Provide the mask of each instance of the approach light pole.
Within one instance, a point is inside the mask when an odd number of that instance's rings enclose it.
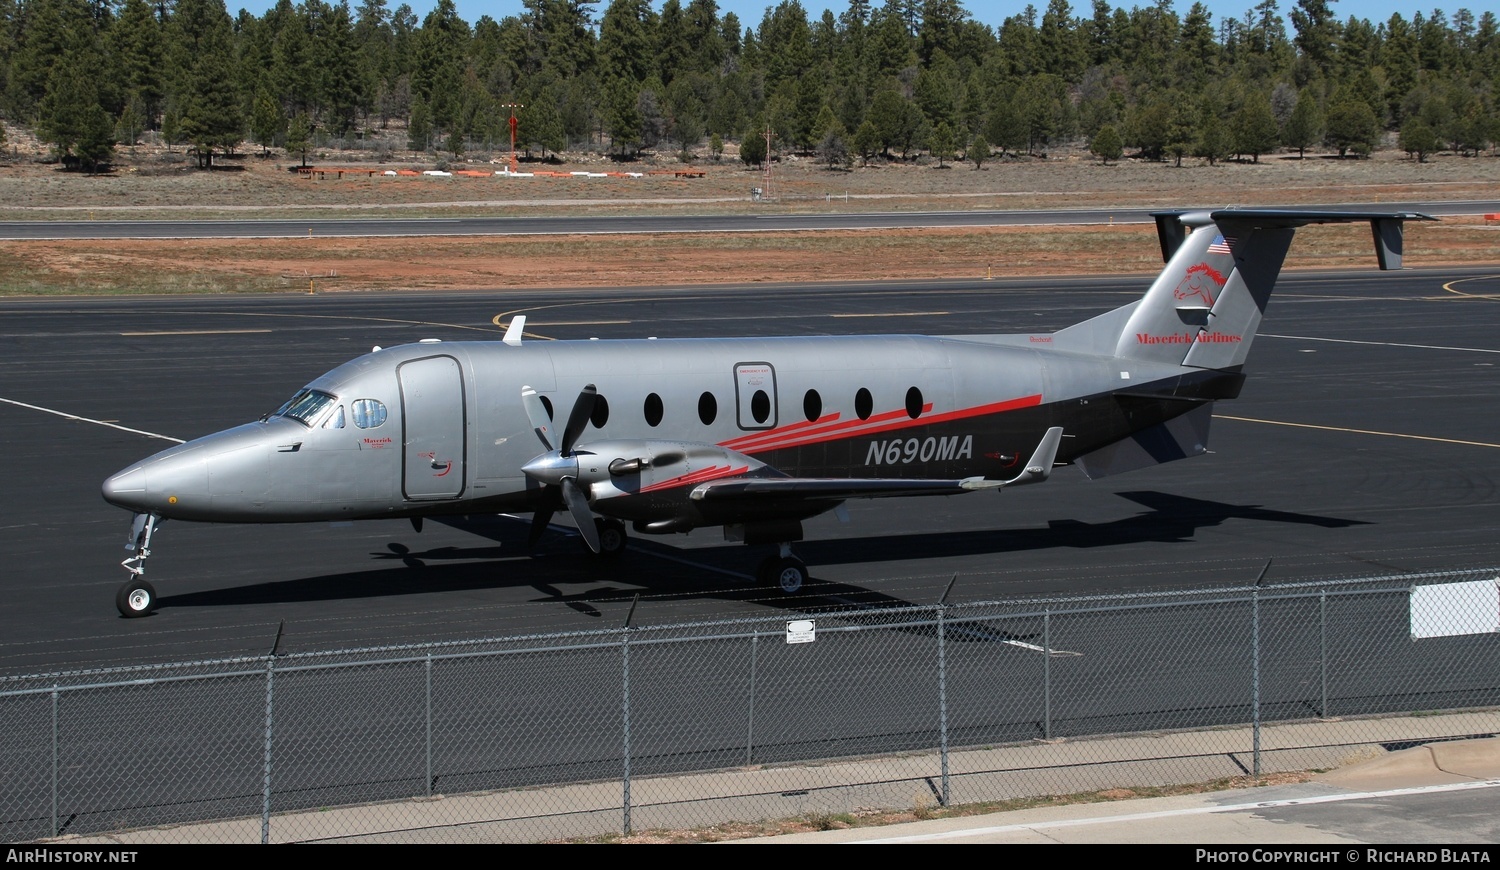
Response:
[[[766,144],[763,173],[763,196],[766,200],[772,197],[771,181],[772,183],[771,145],[773,137],[773,131],[768,123],[763,135]]]
[[[518,121],[515,113],[516,109],[526,107],[521,104],[501,104],[501,106],[510,109],[508,124],[510,135],[510,161],[509,170],[511,174],[518,174],[518,167],[516,152],[516,137],[518,126]]]

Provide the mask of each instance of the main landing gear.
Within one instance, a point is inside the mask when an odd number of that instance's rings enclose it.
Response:
[[[156,514],[135,514],[130,540],[125,547],[135,553],[121,563],[132,576],[118,589],[116,596],[116,607],[124,618],[136,618],[148,615],[153,611],[156,603],[156,593],[154,587],[144,577],[144,564],[150,553],[150,545],[155,530],[162,521]]]
[[[777,552],[765,558],[760,564],[757,570],[757,578],[761,584],[777,589],[784,594],[795,594],[801,591],[808,578],[807,568],[804,562],[791,553],[790,543],[780,543]]]

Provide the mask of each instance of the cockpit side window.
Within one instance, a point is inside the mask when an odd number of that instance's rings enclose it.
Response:
[[[274,416],[284,416],[295,420],[311,428],[329,408],[337,403],[336,398],[328,393],[316,390],[303,390],[286,403]]]
[[[362,429],[369,429],[376,428],[383,424],[387,418],[387,409],[383,403],[374,399],[358,399],[351,402],[350,407],[354,425]]]
[[[323,424],[323,428],[328,429],[343,429],[345,426],[345,412],[343,406],[339,405],[328,417]]]

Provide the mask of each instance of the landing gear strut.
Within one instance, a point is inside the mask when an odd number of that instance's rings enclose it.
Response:
[[[791,595],[800,592],[808,579],[807,567],[804,562],[791,553],[790,544],[783,543],[778,545],[778,551],[762,561],[757,570],[757,577],[762,584],[778,590],[784,594]]]
[[[625,550],[628,539],[624,522],[614,518],[594,518],[599,544],[598,556],[606,558],[618,558]]]
[[[116,601],[117,608],[123,617],[136,618],[148,615],[153,611],[156,603],[156,593],[153,586],[144,577],[144,564],[150,553],[150,545],[155,530],[161,520],[156,514],[136,514],[132,526],[132,536],[125,548],[135,553],[121,563],[132,576],[117,590]]]

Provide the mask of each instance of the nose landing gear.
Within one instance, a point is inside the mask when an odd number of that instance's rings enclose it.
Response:
[[[116,596],[116,607],[124,618],[136,618],[148,615],[153,611],[156,603],[156,593],[153,586],[144,577],[144,564],[150,553],[150,545],[155,530],[162,520],[156,514],[136,514],[132,523],[131,537],[125,548],[133,551],[133,555],[120,563],[132,576],[118,589]]]

